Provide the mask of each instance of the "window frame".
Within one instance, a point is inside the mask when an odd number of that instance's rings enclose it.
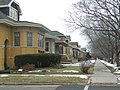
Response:
[[[15,8],[11,7],[9,7],[9,17],[17,21],[18,21],[18,12]]]
[[[47,41],[45,42],[45,50],[46,52],[50,52],[50,43],[51,42]],[[48,47],[46,44],[46,43],[48,43]],[[46,50],[46,48],[47,48],[47,49]]]
[[[14,39],[14,46],[20,46],[20,32],[14,32]],[[15,35],[15,34],[19,34],[17,35]]]
[[[38,47],[43,48],[44,48],[44,35],[43,35],[40,33],[38,33]]]
[[[33,33],[31,32],[27,32],[27,46],[33,46]],[[31,34],[31,35],[30,36],[30,34]]]

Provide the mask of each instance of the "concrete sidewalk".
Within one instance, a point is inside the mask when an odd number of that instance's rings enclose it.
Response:
[[[97,59],[94,67],[94,72],[92,73],[94,73],[90,79],[91,79],[91,84],[117,84],[117,77],[111,73],[109,69],[98,59],[98,61]]]

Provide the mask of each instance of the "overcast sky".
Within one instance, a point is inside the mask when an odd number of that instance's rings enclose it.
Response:
[[[65,22],[63,20],[65,16],[66,18],[66,15],[65,10],[69,10],[71,8],[72,4],[73,3],[75,3],[80,0],[16,0],[20,5],[22,12],[23,13],[20,20],[24,21],[28,21],[42,24],[49,28],[49,29],[53,31],[56,30],[64,34],[65,35],[70,35],[72,40],[72,42],[77,42],[83,47],[87,46],[86,45],[86,42],[85,38],[84,38],[80,35],[80,31],[75,31],[71,33],[70,33],[65,25]]]

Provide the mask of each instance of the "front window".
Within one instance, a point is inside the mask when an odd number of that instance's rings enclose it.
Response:
[[[33,32],[27,32],[27,46],[32,46],[32,35],[33,37],[32,33]]]
[[[49,42],[45,42],[45,49],[48,53],[49,51]]]
[[[20,32],[14,32],[14,46],[20,46]]]
[[[15,8],[11,7],[9,9],[9,16],[13,19],[17,21],[18,19],[18,12]]]
[[[42,34],[38,33],[38,47],[42,47],[43,49],[44,45],[44,36]]]

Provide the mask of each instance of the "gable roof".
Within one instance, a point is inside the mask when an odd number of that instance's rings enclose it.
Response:
[[[13,0],[0,0],[0,5],[7,5]]]
[[[52,35],[57,36],[65,36],[65,35],[57,31],[52,31],[48,34]]]

